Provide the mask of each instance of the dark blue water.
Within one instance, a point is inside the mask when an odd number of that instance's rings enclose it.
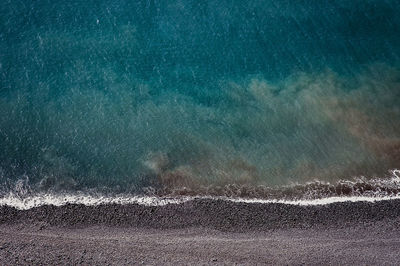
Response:
[[[383,177],[388,170],[400,167],[400,2],[394,0],[314,1],[242,0],[100,1],[27,1],[5,0],[0,3],[0,178],[3,192],[13,188],[21,179],[33,190],[95,190],[141,192],[150,188],[179,189],[186,188],[194,191],[203,187],[221,187],[233,184],[245,186],[278,186],[315,180],[331,182],[361,176],[368,178]]]

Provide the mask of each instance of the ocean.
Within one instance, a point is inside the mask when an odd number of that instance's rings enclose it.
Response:
[[[393,0],[316,1],[306,0],[218,0],[58,1],[27,1],[3,0],[0,4],[0,204],[25,208],[44,204],[105,202],[168,201],[184,201],[189,197],[212,197],[288,201],[340,198],[387,198],[400,196],[400,152],[400,2]]]

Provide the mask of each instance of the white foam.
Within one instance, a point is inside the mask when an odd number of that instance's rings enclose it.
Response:
[[[166,198],[151,196],[122,196],[124,195],[110,197],[108,196],[75,195],[69,194],[43,194],[32,196],[22,198],[12,194],[11,194],[0,199],[0,206],[10,206],[20,210],[25,210],[46,205],[62,206],[68,204],[81,204],[91,206],[105,204],[137,204],[149,206],[161,206],[169,204],[178,204],[187,201],[188,199],[184,197],[180,198]]]
[[[346,197],[330,197],[318,199],[304,200],[277,200],[255,199],[220,197],[168,197],[170,198],[153,196],[132,196],[122,195],[110,197],[108,196],[75,195],[69,194],[44,194],[22,198],[12,194],[1,198],[0,199],[0,206],[9,206],[20,210],[24,210],[47,205],[62,206],[68,204],[82,204],[88,206],[92,206],[104,204],[136,204],[148,206],[163,206],[169,204],[180,204],[191,200],[200,199],[205,199],[224,200],[228,201],[253,204],[258,203],[264,204],[271,203],[306,206],[311,205],[324,205],[341,202],[374,202],[386,200],[400,199],[400,195],[379,197],[354,196]]]
[[[154,196],[138,196],[126,194],[122,194],[113,196],[93,195],[81,192],[78,192],[74,194],[58,193],[39,194],[21,197],[16,194],[11,192],[7,195],[0,198],[0,206],[9,206],[21,210],[25,210],[37,207],[48,205],[60,206],[68,204],[81,204],[91,206],[106,204],[137,204],[149,206],[163,206],[169,204],[178,204],[197,199],[207,199],[222,200],[245,203],[259,203],[263,204],[274,203],[293,205],[300,205],[304,206],[311,205],[324,205],[342,202],[374,202],[388,200],[400,199],[400,194],[387,195],[378,193],[380,191],[368,196],[338,196],[313,199],[291,200],[237,198],[227,197],[195,196],[162,197]],[[383,183],[387,186],[393,185],[397,188],[400,183],[400,169],[394,169],[390,171],[392,178],[385,180],[373,180],[369,182]],[[20,192],[22,189],[18,189]]]
[[[234,202],[251,203],[277,203],[291,205],[300,205],[304,206],[321,205],[325,205],[334,203],[347,202],[374,202],[386,200],[400,199],[400,195],[394,195],[396,196],[374,197],[359,196],[339,197],[330,197],[318,199],[304,200],[275,200],[253,199],[226,199]]]

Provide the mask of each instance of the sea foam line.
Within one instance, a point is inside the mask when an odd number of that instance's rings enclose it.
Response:
[[[105,204],[119,204],[123,205],[130,204],[136,204],[148,206],[164,206],[170,204],[179,204],[197,199],[201,199],[222,200],[240,203],[257,204],[281,204],[307,206],[324,205],[343,202],[374,202],[388,200],[400,199],[400,195],[377,197],[356,196],[340,197],[331,197],[316,199],[304,200],[278,200],[237,198],[221,197],[210,197],[206,196],[198,197],[180,197],[168,198],[153,196],[116,196],[112,197],[84,195],[64,195],[44,194],[42,195],[32,196],[24,198],[21,198],[14,195],[11,195],[0,198],[0,206],[8,206],[13,207],[19,210],[26,210],[37,207],[49,205],[57,206],[61,206],[69,204],[82,204],[88,206],[93,206]]]
[[[14,195],[10,195],[0,198],[0,206],[9,206],[21,210],[25,210],[46,205],[61,206],[69,204],[82,204],[88,206],[92,206],[106,204],[136,204],[150,206],[163,206],[169,204],[177,204],[182,203],[188,200],[187,198],[165,198],[153,196],[116,196],[112,197],[106,196],[77,195],[67,194],[40,194],[42,195],[30,196],[23,198]]]
[[[22,197],[12,192],[0,198],[0,206],[9,206],[21,210],[25,210],[46,205],[61,206],[68,204],[82,204],[88,206],[92,206],[106,204],[136,204],[148,206],[164,206],[170,204],[178,204],[197,199],[223,200],[232,202],[254,204],[268,204],[272,203],[276,204],[299,205],[303,206],[324,205],[343,202],[374,202],[388,200],[400,199],[400,194],[388,195],[354,196],[336,196],[313,199],[300,199],[296,200],[274,199],[244,198],[216,196],[185,196],[171,197],[149,196],[117,195],[114,196],[90,195],[84,193],[68,194],[63,193],[57,194],[45,193]],[[396,185],[400,183],[400,169],[394,169],[390,171],[392,178],[390,182]]]
[[[278,204],[297,205],[305,206],[326,205],[335,203],[348,202],[376,202],[380,201],[389,200],[400,199],[400,195],[393,196],[375,197],[359,196],[337,197],[330,197],[317,199],[313,199],[307,200],[309,199],[293,200],[269,200],[259,199],[227,198],[227,200],[235,202],[244,203],[259,203],[263,204],[272,203]]]

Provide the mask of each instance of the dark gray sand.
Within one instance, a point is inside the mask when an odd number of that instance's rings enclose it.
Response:
[[[198,200],[182,204],[156,207],[147,207],[134,204],[130,205],[107,205],[97,206],[69,205],[61,207],[46,206],[23,211],[8,207],[0,207],[0,265],[21,264],[161,264],[333,264],[400,264],[400,201],[395,200],[372,203],[359,202],[355,203],[338,203],[322,206],[294,206],[278,204],[251,204],[237,203],[215,200]]]

